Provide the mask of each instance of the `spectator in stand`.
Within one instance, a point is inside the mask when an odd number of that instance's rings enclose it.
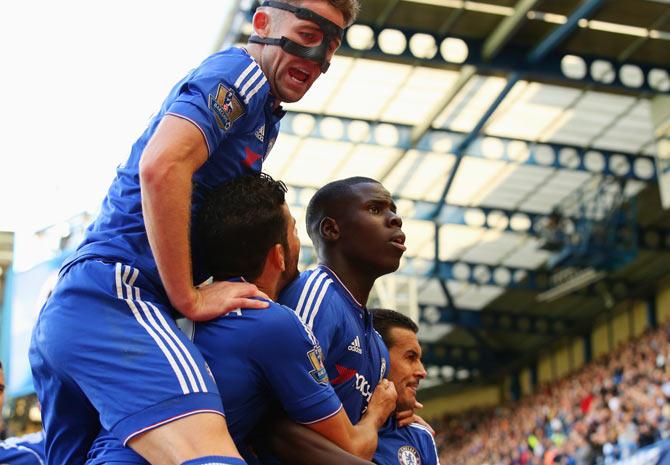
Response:
[[[431,420],[437,432],[436,441],[441,450],[440,459],[442,463],[456,463],[466,465],[544,465],[557,464],[580,465],[605,465],[630,457],[639,449],[670,437],[670,365],[666,362],[670,354],[670,323],[658,329],[648,331],[635,341],[624,343],[612,353],[595,360],[574,373],[549,385],[542,386],[536,393],[515,403],[491,409],[476,409],[460,415],[448,415],[440,420]]]

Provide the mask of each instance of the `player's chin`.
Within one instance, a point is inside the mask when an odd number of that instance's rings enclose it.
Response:
[[[400,256],[389,256],[385,263],[384,267],[386,271],[386,273],[391,273],[397,271],[400,265]]]
[[[296,92],[285,92],[282,101],[286,103],[293,103],[298,101],[302,99],[302,98],[305,94],[305,92],[298,93]]]
[[[384,276],[382,275],[390,274],[398,270],[399,266],[398,262],[394,263],[389,263],[377,264],[376,268],[379,276]]]
[[[288,75],[286,79],[282,84],[281,89],[281,99],[283,102],[290,103],[296,102],[303,98],[303,97],[311,87],[311,83],[306,81],[304,82],[300,82],[295,80]]]
[[[397,401],[397,410],[400,411],[414,410],[416,402],[416,397],[414,396],[407,395],[402,397],[404,398],[402,399]]]

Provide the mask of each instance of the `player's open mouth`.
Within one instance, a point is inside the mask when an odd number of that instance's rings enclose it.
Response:
[[[405,235],[402,233],[398,233],[392,237],[390,241],[392,245],[404,252],[405,250],[406,252],[406,246],[404,245],[405,239]]]
[[[302,83],[304,83],[308,80],[309,76],[309,72],[306,70],[301,68],[295,67],[291,67],[288,71],[289,76],[295,81]]]

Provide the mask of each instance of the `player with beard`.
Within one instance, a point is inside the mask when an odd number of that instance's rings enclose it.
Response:
[[[374,327],[380,334],[389,350],[390,360],[390,369],[387,377],[395,386],[398,394],[396,412],[410,412],[418,406],[416,394],[420,381],[425,378],[426,372],[421,361],[421,349],[416,334],[419,328],[411,319],[395,311],[383,309],[371,309],[374,320]],[[434,433],[428,424],[419,417],[414,417],[416,421],[404,426],[400,426],[399,415],[391,415],[380,431],[377,450],[372,461],[379,465],[439,465],[439,459],[433,437]],[[304,460],[300,456],[291,462],[297,465],[325,464],[352,465],[370,465],[370,462],[364,462],[309,431],[287,421],[282,421],[275,430],[281,428],[283,435],[268,436],[273,449],[284,457],[289,456],[292,449],[309,451],[310,460]]]
[[[320,347],[317,340],[292,310],[273,302],[280,290],[296,277],[300,246],[293,218],[285,201],[285,185],[265,175],[238,178],[223,185],[210,195],[196,218],[195,235],[208,252],[207,266],[215,281],[240,281],[253,283],[270,298],[268,310],[242,308],[211,321],[191,325],[187,332],[203,355],[218,385],[226,411],[228,429],[238,449],[249,463],[256,459],[246,446],[249,434],[265,413],[277,403],[292,420],[316,432],[348,452],[367,459],[371,458],[375,450],[378,430],[395,406],[395,392],[388,380],[377,388],[366,413],[357,425],[352,425],[328,380]],[[146,464],[145,460],[104,431],[89,454],[89,465],[117,463]]]
[[[373,309],[374,328],[379,332],[389,350],[390,358],[389,380],[393,382],[398,392],[396,411],[405,411],[414,409],[417,403],[416,394],[420,381],[426,377],[426,372],[421,361],[422,350],[417,338],[418,326],[406,316],[396,311],[383,309]],[[422,424],[414,423],[404,427],[399,427],[393,415],[380,431],[378,446],[373,461],[380,465],[440,465],[432,432]]]

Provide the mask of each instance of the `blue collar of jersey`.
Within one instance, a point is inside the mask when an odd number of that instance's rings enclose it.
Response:
[[[281,105],[281,104],[274,108],[275,103],[277,99],[271,92],[268,97],[268,106],[272,108],[273,108],[272,114],[275,118],[275,121],[281,120],[286,114],[287,112]]]
[[[248,283],[250,282],[243,278],[245,277],[238,276],[240,277],[233,277],[225,279],[225,281],[230,282],[241,282]],[[259,300],[269,302],[274,302],[273,300],[269,298],[259,297],[249,297],[256,300]]]
[[[374,330],[373,325],[373,318],[372,313],[368,310],[366,306],[357,301],[353,295],[340,279],[335,272],[324,264],[320,264],[317,266],[321,268],[335,280],[343,291],[344,296],[356,307],[359,312],[361,312],[364,319],[364,325],[366,332]]]
[[[346,292],[351,301],[363,310],[367,310],[364,304],[359,303],[340,279],[335,272],[325,265],[320,263],[318,266],[322,268],[336,280],[339,284]]]

